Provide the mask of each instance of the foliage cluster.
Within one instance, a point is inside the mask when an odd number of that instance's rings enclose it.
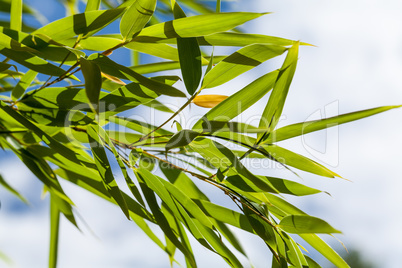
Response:
[[[322,192],[291,180],[269,176],[269,170],[262,170],[263,175],[254,174],[241,160],[248,158],[269,159],[295,173],[291,168],[330,178],[341,177],[319,163],[280,146],[278,142],[383,112],[398,106],[386,106],[277,128],[298,60],[299,47],[308,44],[272,36],[243,33],[237,27],[266,13],[220,12],[221,1],[212,4],[199,0],[129,0],[119,4],[105,0],[88,0],[84,7],[80,1],[63,1],[68,14],[63,18],[36,29],[24,23],[22,17],[41,16],[21,0],[0,0],[0,11],[9,13],[11,19],[0,24],[0,148],[14,152],[43,184],[50,197],[51,235],[49,267],[56,267],[60,214],[78,227],[74,212],[74,204],[58,181],[63,179],[117,205],[128,219],[138,225],[168,256],[173,266],[176,252],[183,254],[187,267],[197,267],[189,235],[210,251],[219,255],[231,267],[243,267],[237,256],[246,254],[230,225],[260,237],[272,254],[272,267],[320,267],[293,237],[298,236],[338,267],[349,267],[343,259],[316,234],[340,233],[324,220],[308,215],[286,200],[285,195],[304,196]],[[230,96],[204,94],[202,90],[221,86],[268,60],[286,54],[285,60],[278,69],[265,74]],[[189,129],[183,129],[176,121],[176,132],[162,128],[192,103],[210,109]],[[122,116],[140,106],[147,106],[159,113],[171,113],[170,118],[160,126]],[[269,99],[257,127],[232,120],[267,94]],[[213,203],[197,186],[194,179],[216,187],[239,207],[235,210]],[[173,111],[157,99],[161,95],[187,99],[183,106]],[[118,53],[127,49],[136,60],[131,67],[111,59],[112,52]],[[229,55],[206,54],[204,47],[232,47],[237,50]],[[119,168],[129,191],[122,191],[116,180],[112,166]],[[119,20],[119,32],[111,34],[100,30]],[[151,55],[161,59],[154,63],[140,63],[140,55]],[[155,235],[149,225],[156,225],[164,232],[164,241]],[[0,176],[1,184],[25,201],[23,197]],[[185,93],[173,85],[184,82]],[[222,142],[234,144],[229,148]]]

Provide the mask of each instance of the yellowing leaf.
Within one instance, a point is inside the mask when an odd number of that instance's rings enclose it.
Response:
[[[216,95],[213,94],[209,95],[202,95],[195,97],[193,101],[192,102],[198,106],[206,108],[212,108],[214,107],[223,101],[228,98],[228,96],[222,95]]]
[[[111,75],[106,74],[102,72],[101,71],[101,75],[107,79],[111,81],[124,86],[125,85],[127,84],[118,78]]]

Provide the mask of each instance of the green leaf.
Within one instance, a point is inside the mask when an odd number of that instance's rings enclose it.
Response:
[[[169,223],[165,215],[161,211],[157,202],[155,195],[156,192],[160,198],[165,202],[164,204],[170,203],[169,208],[174,208],[175,205],[173,201],[169,196],[169,194],[157,178],[151,173],[143,169],[134,170],[148,204],[154,216],[157,223],[164,233],[169,239],[184,255],[189,261],[192,267],[197,267],[192,251],[186,245],[186,244],[178,240]]]
[[[114,155],[119,166],[125,179],[127,185],[133,195],[136,199],[141,204],[145,207],[145,204],[139,191],[137,187],[132,180],[128,174],[127,170],[124,163],[115,146],[104,129],[98,125],[92,125],[88,128],[93,128],[98,134],[101,138],[109,147]]]
[[[36,56],[31,53],[23,51],[15,51],[5,48],[1,50],[0,49],[0,53],[18,63],[34,71],[47,75],[56,76],[61,76],[66,72],[62,69]]]
[[[304,171],[308,172],[322,176],[331,178],[338,177],[342,177],[318,163],[308,158],[301,155],[288,150],[276,145],[262,145],[260,147],[262,151],[267,153],[267,155],[272,156],[274,160],[279,162],[285,165],[288,165]]]
[[[31,85],[32,81],[34,80],[38,73],[32,70],[28,70],[21,78],[20,80],[17,84],[13,89],[11,94],[12,100],[16,100],[20,98],[25,92],[27,88]]]
[[[89,126],[87,129],[88,136],[91,148],[96,165],[100,175],[105,183],[105,187],[120,207],[125,215],[129,220],[129,213],[127,205],[117,184],[115,180],[104,148],[103,143],[100,138],[93,126]]]
[[[279,73],[272,92],[268,101],[267,105],[264,110],[261,118],[259,126],[269,128],[273,130],[278,122],[281,115],[290,85],[294,75],[298,58],[298,54],[299,42],[296,42],[289,50],[286,58]],[[262,138],[264,134],[257,134],[258,139]]]
[[[277,37],[258,34],[239,33],[233,32],[221,32],[203,36],[198,36],[197,38],[199,45],[204,46],[236,46],[241,47],[253,44],[268,44],[282,46],[291,46],[295,41],[283,38]],[[163,43],[172,44],[176,43],[176,39],[172,38],[168,39],[160,39],[140,38],[136,41],[147,43]],[[301,42],[300,45],[304,45],[311,46],[310,44]]]
[[[135,66],[130,67],[130,69],[142,74],[151,73],[170,70],[180,69],[180,63],[177,61],[169,61],[165,62],[161,62],[146,64]],[[223,56],[214,56],[213,63],[210,64],[215,64],[224,58],[226,58]],[[206,65],[210,63],[206,61],[202,61],[202,65]]]
[[[7,70],[11,67],[14,67],[17,72],[18,72],[17,67],[14,65],[1,62],[0,63],[0,73],[1,73]]]
[[[76,226],[76,222],[73,214],[71,206],[73,203],[65,194],[58,181],[55,174],[46,161],[38,157],[29,150],[22,147],[15,139],[8,135],[6,143],[8,144],[8,146],[20,159],[31,171],[37,178],[43,182],[50,193],[59,210],[63,213],[70,222]]]
[[[187,91],[191,95],[193,95],[197,89],[199,84],[201,80],[202,72],[201,53],[196,37],[190,38],[177,38],[177,45],[179,57],[181,71],[183,78]],[[172,7],[175,19],[185,18],[186,16],[181,8],[175,0],[171,0]]]
[[[89,57],[89,59],[95,62],[100,68],[102,72],[122,79],[127,79],[134,82],[139,82],[143,86],[159,94],[177,97],[185,97],[185,94],[175,88],[171,86],[148,78],[143,76],[136,72],[122,65],[118,64],[111,60],[107,57],[101,54],[94,54]]]
[[[185,146],[192,142],[199,134],[198,132],[190,130],[181,130],[172,136],[166,145],[166,150],[168,151],[174,148]]]
[[[21,31],[22,25],[22,13],[23,5],[22,0],[13,0],[11,1],[10,20],[10,28],[14,30]]]
[[[0,185],[1,185],[7,190],[16,196],[22,201],[27,204],[28,204],[28,202],[22,195],[6,182],[4,178],[3,178],[0,173]]]
[[[271,248],[276,248],[276,242],[275,231],[274,227],[269,224],[268,222],[261,218],[261,215],[256,214],[256,212],[252,210],[247,206],[243,204],[243,210],[249,222],[256,234],[262,238]]]
[[[169,45],[165,44],[159,44],[147,43],[131,42],[127,44],[126,43],[125,47],[142,53],[158,57],[165,59],[176,61],[179,61],[179,57],[177,48],[175,48]]]
[[[278,129],[272,132],[268,138],[262,143],[270,143],[277,142],[291,138],[317,131],[335,126],[357,120],[377,114],[383,112],[393,109],[402,107],[400,104],[396,106],[384,106],[365,110],[344,114],[332,117],[319,120],[308,121],[300,123],[289,125]]]
[[[233,13],[226,13],[212,14],[193,16],[186,18],[182,18],[154,25],[143,29],[139,35],[133,41],[156,40],[167,38],[190,37],[194,37],[208,35],[215,33],[229,30],[250,20],[255,19],[268,13],[231,12]]]
[[[63,18],[48,24],[37,30],[31,34],[35,35],[41,34],[49,37],[55,41],[60,41],[71,38],[78,35],[89,36],[93,34],[106,26],[115,20],[121,15],[125,8],[115,8],[117,9],[101,10],[95,10],[73,15],[68,17]]]
[[[88,0],[87,3],[86,7],[85,12],[96,10],[98,10],[100,6],[101,0]]]
[[[219,104],[204,115],[204,117],[197,121],[193,127],[193,129],[197,129],[201,127],[203,121],[229,121],[241,113],[252,105],[264,96],[268,92],[271,90],[278,75],[278,71],[274,71],[264,75],[251,83]]]
[[[299,236],[303,239],[326,258],[333,263],[336,267],[341,268],[350,268],[350,266],[340,257],[338,253],[334,250],[318,236],[314,234],[299,234]]]
[[[304,256],[308,263],[308,267],[311,268],[320,268],[322,267],[313,260],[313,259],[306,255]]]
[[[122,35],[124,40],[130,39],[143,29],[148,22],[152,16],[156,7],[156,0],[137,0],[129,7],[123,16],[121,20],[120,27],[120,31]]]
[[[276,191],[281,193],[294,195],[299,196],[309,195],[319,193],[322,191],[304,185],[293,181],[279,178],[264,176],[258,176],[261,180],[261,182],[265,182],[266,186],[262,183],[257,187],[248,181],[239,176],[233,175],[235,176],[229,176],[223,183],[227,186],[232,189],[238,190],[246,192],[272,192],[276,193]]]
[[[82,71],[85,81],[85,92],[88,99],[91,110],[95,113],[99,113],[99,101],[100,93],[102,85],[102,80],[100,68],[93,62],[89,61],[84,58],[80,58],[80,63]]]
[[[286,232],[291,233],[303,234],[304,233],[324,233],[328,234],[335,233],[342,233],[335,229],[325,221],[316,217],[305,215],[288,215],[281,220],[278,226]]]
[[[84,173],[78,174],[75,170],[71,170],[71,167],[67,166],[60,169],[56,170],[57,175],[78,186],[108,201],[117,205],[116,201],[112,198],[107,190],[103,181],[99,174],[96,170]],[[130,211],[130,215],[137,215],[151,222],[156,223],[151,213],[149,212],[138,203],[123,192],[122,193],[124,198]]]
[[[281,46],[261,44],[254,44],[245,47],[235,52],[224,59],[219,63],[205,76],[203,81],[202,88],[210,88],[218,86],[223,84],[229,81],[243,73],[259,65],[265,61],[269,59],[273,58],[282,54],[287,50]]]
[[[60,212],[58,208],[56,203],[51,198],[50,203],[50,235],[49,256],[49,268],[57,268],[58,251],[59,233],[60,221]]]
[[[197,89],[201,80],[202,72],[201,56],[201,52],[197,42],[196,38],[178,38],[177,41],[178,50],[179,54],[180,66],[183,78],[187,91],[191,95],[193,95]]]

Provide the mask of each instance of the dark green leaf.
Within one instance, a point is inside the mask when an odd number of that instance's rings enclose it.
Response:
[[[102,79],[100,69],[96,64],[91,61],[86,60],[85,58],[81,58],[80,63],[82,71],[85,81],[85,92],[90,104],[92,111],[99,114],[99,100],[102,83]]]

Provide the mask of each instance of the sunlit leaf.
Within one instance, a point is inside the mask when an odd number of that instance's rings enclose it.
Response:
[[[262,115],[259,126],[274,129],[280,118],[284,105],[286,97],[288,93],[293,76],[295,72],[298,56],[299,43],[297,41],[289,50],[286,58],[280,70],[272,92],[265,108]],[[258,138],[260,138],[264,135],[259,133]]]
[[[136,34],[142,30],[149,20],[151,16],[152,16],[156,6],[156,0],[137,0],[130,6],[124,14],[121,20],[120,27],[120,31],[122,35],[124,40],[133,38],[132,37]]]
[[[27,204],[28,204],[28,202],[25,197],[24,197],[17,191],[5,181],[5,179],[0,175],[0,185],[1,185],[10,192],[16,196],[22,201]]]
[[[231,80],[241,74],[259,65],[265,61],[272,58],[280,55],[286,51],[286,48],[279,46],[259,44],[252,44],[254,45],[247,46],[235,52],[224,59],[219,63],[205,76],[203,81],[202,88],[210,88],[218,86],[223,84]]]
[[[196,123],[193,127],[195,129],[200,127],[203,121],[207,120],[210,121],[229,121],[241,113],[252,105],[264,96],[270,90],[271,90],[278,75],[278,71],[274,71],[261,77],[254,81],[213,108],[200,119]]]
[[[248,21],[259,17],[266,14],[265,13],[232,12],[234,13],[225,13],[202,15],[188,17],[186,18],[182,18],[154,25],[143,29],[139,35],[133,41],[152,40],[157,40],[162,38],[193,37],[202,36],[224,31],[229,30]]]
[[[96,64],[91,61],[86,60],[85,58],[81,58],[80,63],[82,71],[85,81],[85,92],[90,104],[92,111],[99,113],[99,100],[102,83],[102,80],[100,68]]]
[[[280,222],[278,226],[285,231],[291,233],[303,234],[304,233],[339,233],[341,232],[335,229],[323,220],[318,218],[306,215],[290,215],[283,218]]]
[[[23,5],[22,0],[13,0],[11,1],[10,20],[10,28],[14,30],[20,31],[22,26],[22,11]]]
[[[399,106],[386,106],[354,112],[323,119],[303,122],[286,126],[273,131],[264,143],[268,143],[277,142],[291,138],[317,131],[335,126],[357,120],[374,115],[378,113],[384,112],[393,109],[402,107],[402,106],[398,105]]]
[[[214,107],[223,101],[228,98],[228,96],[222,95],[198,95],[191,101],[198,106],[206,108],[212,108]]]

